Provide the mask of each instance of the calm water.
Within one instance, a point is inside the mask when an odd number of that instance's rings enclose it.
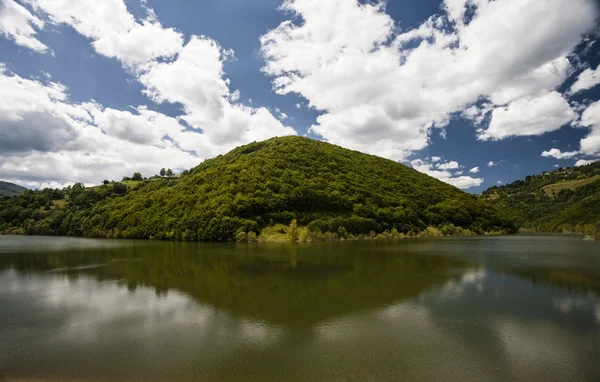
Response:
[[[600,381],[600,244],[584,242],[579,237],[529,236],[474,238],[448,238],[433,240],[344,242],[301,245],[225,245],[0,236],[0,380],[256,380],[451,380]]]

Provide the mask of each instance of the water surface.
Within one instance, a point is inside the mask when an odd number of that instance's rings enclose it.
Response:
[[[239,380],[491,380],[600,380],[600,245],[569,236],[519,236],[272,245],[211,244],[0,236],[0,380],[130,380],[134,381]]]

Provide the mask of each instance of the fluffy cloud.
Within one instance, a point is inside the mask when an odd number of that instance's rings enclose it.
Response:
[[[446,179],[442,179],[443,181],[461,189],[467,189],[473,187],[478,187],[484,182],[484,178],[475,178],[468,176],[459,176]]]
[[[448,170],[457,169],[460,167],[458,163],[455,161],[451,161],[441,164],[436,164],[436,168],[440,169],[441,170]]]
[[[180,117],[196,129],[201,129],[214,145],[226,145],[231,148],[246,142],[268,138],[277,135],[285,135],[296,134],[292,128],[283,126],[266,108],[252,108],[230,102],[236,93],[229,90],[229,81],[223,77],[223,64],[232,52],[222,49],[214,40],[204,37],[193,36],[172,62],[155,62],[149,65],[144,73],[140,75],[139,80],[146,88],[146,93],[156,102],[180,103],[184,108],[186,114]]]
[[[134,112],[105,109],[94,103],[75,104],[69,101],[66,87],[58,83],[29,80],[8,72],[1,66],[0,87],[6,90],[0,93],[0,134],[3,138],[0,144],[0,177],[21,182],[29,186],[58,185],[78,180],[90,184],[96,184],[103,179],[118,179],[135,171],[141,171],[147,175],[156,173],[157,169],[167,165],[174,168],[188,168],[197,164],[200,159],[195,155],[181,149],[188,141],[184,135],[184,128],[176,119],[142,108]]]
[[[600,156],[600,100],[590,105],[583,113],[581,119],[581,125],[591,127],[591,132],[580,141],[580,150],[582,154],[593,156]]]
[[[600,101],[596,101],[590,105],[583,111],[578,125],[591,128],[589,134],[580,141],[580,151],[562,152],[559,149],[553,148],[542,153],[542,157],[552,157],[558,159],[569,159],[581,154],[581,155],[595,157],[600,156]],[[590,160],[581,159],[576,163],[584,164],[591,163]]]
[[[565,159],[572,158],[580,153],[577,151],[566,152],[562,152],[561,150],[554,148],[551,149],[547,151],[543,151],[541,155],[543,157],[550,157],[558,159]]]
[[[557,92],[547,92],[535,97],[525,97],[510,103],[505,107],[495,108],[492,112],[492,118],[488,128],[478,130],[478,139],[483,140],[498,140],[516,136],[524,136],[539,135],[559,129],[563,125],[571,122],[577,118],[577,114],[573,111],[567,101]]]
[[[431,158],[431,162],[439,162],[441,159],[441,157],[436,156],[432,156]]]
[[[63,103],[66,98],[65,89],[62,85],[55,83],[43,84],[37,81],[27,80],[15,75],[10,75],[4,66],[0,63],[0,86],[3,90],[0,94],[0,134],[2,138],[0,145],[0,154],[33,150],[48,151],[53,151],[58,147],[66,144],[77,138],[76,123],[75,119],[77,112]]]
[[[33,50],[39,52],[47,51],[47,47],[35,37],[37,29],[43,28],[44,24],[43,20],[35,16],[24,7],[13,0],[0,0],[0,33],[5,35],[8,38],[14,40],[16,44]]]
[[[122,0],[111,0],[107,2],[83,2],[72,0],[35,0],[35,5],[48,13],[55,22],[67,23],[83,35],[93,40],[94,47],[98,53],[119,59],[126,67],[135,69],[134,74],[145,88],[144,92],[156,103],[166,102],[183,105],[184,113],[179,118],[194,128],[196,133],[203,132],[202,138],[187,134],[194,142],[203,141],[202,157],[216,155],[242,144],[275,136],[295,134],[293,129],[284,125],[265,108],[251,108],[238,103],[240,93],[229,89],[229,80],[224,77],[223,63],[233,55],[233,51],[224,49],[215,41],[205,36],[191,36],[187,44],[183,45],[183,36],[173,29],[162,27],[153,11],[148,10],[148,18],[138,23],[128,11]]]
[[[449,170],[449,168],[442,168],[442,166],[435,166],[431,163],[419,159],[410,161],[411,166],[418,171],[440,180],[461,189],[466,189],[479,186],[485,181],[481,178],[474,178],[467,176],[456,176],[458,175],[462,175],[462,171],[456,172],[453,174]],[[456,167],[452,165],[444,167],[459,168],[458,162],[452,161],[447,163],[456,164]]]
[[[597,12],[592,0],[561,1],[513,0],[445,0],[443,15],[432,17],[417,28],[400,33],[380,3],[361,4],[355,0],[334,0],[325,2],[314,0],[287,0],[281,7],[292,17],[261,37],[261,51],[267,63],[263,70],[272,77],[275,90],[281,94],[297,93],[309,100],[309,105],[323,112],[311,130],[334,143],[400,160],[408,153],[426,147],[431,130],[436,127],[444,128],[452,113],[466,111],[463,115],[477,123],[482,122],[488,110],[494,109],[489,127],[481,126],[479,139],[502,139],[516,135],[538,135],[557,128],[577,117],[566,102],[554,89],[564,81],[569,72],[568,56],[581,40],[581,35],[593,28]],[[526,118],[519,114],[526,110]]]
[[[599,160],[597,159],[587,160],[581,159],[576,162],[574,166],[582,166],[590,164],[595,162]]]
[[[74,0],[26,0],[36,10],[47,14],[52,23],[63,23],[72,27],[79,33],[89,39],[97,52],[108,57],[116,58],[129,67],[134,67],[145,64],[159,57],[171,57],[181,50],[183,42],[183,35],[172,28],[163,28],[151,10],[146,19],[139,22],[129,13],[123,0],[84,1]]]
[[[470,169],[469,172],[469,173],[473,173],[474,174],[479,172],[479,167],[474,167]]]
[[[592,88],[593,87],[600,83],[600,65],[594,70],[589,68],[583,71],[578,77],[576,81],[572,86],[570,90],[571,93],[575,93]]]
[[[249,107],[239,103],[240,92],[229,88],[229,80],[225,78],[223,65],[234,52],[222,48],[216,41],[204,36],[191,36],[186,45],[182,34],[172,28],[163,27],[152,10],[147,9],[147,17],[139,22],[130,14],[122,0],[111,0],[99,2],[66,0],[28,0],[33,10],[53,23],[65,23],[90,40],[98,54],[117,59],[144,87],[144,92],[156,103],[170,103],[183,105],[183,114],[175,117],[156,112],[143,105],[127,110],[107,108],[93,102],[76,104],[69,101],[66,87],[58,83],[33,81],[8,73],[1,67],[0,84],[4,91],[0,95],[0,130],[5,138],[0,145],[4,157],[0,167],[0,177],[29,185],[56,184],[78,181],[93,184],[105,179],[118,179],[135,171],[150,175],[162,167],[189,168],[206,158],[221,154],[239,145],[276,136],[296,134],[292,128],[284,125],[264,107]]]
[[[487,165],[489,167],[493,167],[497,165],[499,163],[492,162],[494,161],[489,161]]]

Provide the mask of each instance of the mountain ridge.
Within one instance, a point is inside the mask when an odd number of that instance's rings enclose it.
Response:
[[[0,181],[0,197],[5,196],[9,196],[18,195],[26,191],[28,189],[14,183],[4,181]]]
[[[480,234],[491,231],[510,231],[515,227],[493,207],[474,196],[397,162],[303,137],[279,137],[238,147],[225,154],[205,161],[177,179],[154,179],[141,182],[130,192],[118,183],[87,189],[78,184],[64,191],[69,202],[21,224],[25,233],[72,235],[81,236],[212,241],[232,241],[240,231],[259,234],[263,228],[277,224],[288,225],[294,219],[312,231],[357,234],[381,233],[394,230],[407,234],[419,232],[433,226],[451,233],[458,228]]]

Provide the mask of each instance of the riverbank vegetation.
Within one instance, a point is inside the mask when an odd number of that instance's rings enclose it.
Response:
[[[61,190],[28,191],[18,197],[0,199],[0,231],[30,234],[193,241],[232,241],[258,238],[266,228],[281,224],[287,226],[296,219],[298,241],[305,236],[319,239],[328,235],[363,237],[394,232],[410,236],[421,232],[452,231],[477,233],[514,231],[513,224],[488,203],[447,184],[394,161],[346,149],[327,143],[300,137],[283,137],[241,146],[224,155],[206,161],[178,177],[144,179],[136,175],[135,185],[114,182],[86,189],[81,183]]]
[[[394,228],[378,233],[374,231],[364,234],[354,234],[350,233],[342,226],[339,227],[337,232],[326,231],[322,231],[317,227],[304,227],[294,226],[293,222],[288,226],[278,224],[263,228],[258,236],[253,232],[247,233],[240,229],[236,234],[236,242],[241,243],[255,243],[314,242],[341,241],[350,240],[397,240],[427,237],[462,236],[477,236],[478,234],[468,229],[457,227],[452,224],[443,225],[439,228],[435,227],[428,227],[419,232],[410,231],[407,233],[400,232]],[[498,235],[508,233],[505,231],[499,231],[495,232],[485,232],[484,235]]]

